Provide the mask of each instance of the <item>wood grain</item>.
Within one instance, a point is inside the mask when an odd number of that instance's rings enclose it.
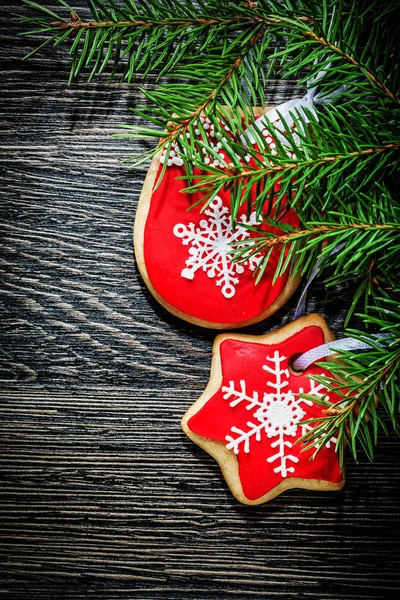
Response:
[[[226,489],[216,463],[182,434],[179,424],[182,414],[202,392],[208,379],[214,333],[177,320],[154,302],[138,275],[132,252],[132,225],[146,167],[134,170],[120,162],[145,146],[111,138],[119,123],[134,121],[127,109],[140,98],[137,85],[107,84],[106,76],[87,86],[82,79],[67,90],[68,57],[63,48],[47,50],[27,63],[20,60],[35,45],[32,39],[17,37],[19,4],[2,2],[1,50],[1,231],[0,472],[0,597],[26,599],[138,598],[145,600],[293,599],[399,598],[399,438],[381,438],[374,464],[349,462],[346,487],[338,493],[291,491],[262,507],[240,506]],[[308,310],[322,313],[336,334],[340,335],[351,289],[327,290],[317,281],[312,287]],[[270,320],[247,329],[251,333],[273,330],[292,319],[298,294]],[[275,104],[295,96],[294,83],[271,82],[268,87],[268,102]]]

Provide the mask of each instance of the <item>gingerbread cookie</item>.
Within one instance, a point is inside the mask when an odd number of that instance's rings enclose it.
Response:
[[[222,329],[242,327],[260,321],[277,311],[294,292],[300,281],[299,277],[293,279],[287,273],[272,283],[279,256],[279,249],[274,250],[260,282],[256,286],[254,274],[262,255],[254,255],[243,263],[232,263],[233,252],[232,243],[244,241],[255,235],[244,226],[256,224],[256,213],[247,214],[245,204],[239,211],[237,226],[233,230],[230,215],[230,190],[220,192],[202,213],[201,193],[187,194],[182,191],[188,184],[183,180],[176,179],[184,174],[183,162],[176,144],[169,155],[163,150],[153,158],[140,198],[134,227],[134,241],[136,260],[143,279],[154,297],[168,310],[175,315],[192,323],[206,327]],[[215,136],[211,121],[201,116],[203,127],[212,143],[218,156],[226,158],[221,144]],[[290,209],[282,220],[296,227],[299,219]],[[166,171],[159,187],[154,191],[154,184],[166,160]],[[215,156],[205,157],[205,162],[218,167],[222,165]],[[255,109],[256,114],[263,114],[264,109]],[[271,137],[271,152],[275,152],[273,142]],[[255,201],[255,189],[251,199]]]
[[[309,375],[322,375],[328,372],[321,367],[312,364],[305,372],[295,373],[291,367],[292,360],[299,355],[334,338],[324,319],[315,314],[300,318],[279,330],[262,336],[224,334],[217,336],[214,345],[210,379],[205,391],[182,418],[182,430],[196,443],[217,460],[228,485],[234,495],[240,502],[251,505],[265,503],[291,487],[325,491],[338,490],[344,486],[344,476],[340,469],[335,437],[312,458],[315,449],[303,450],[301,443],[294,443],[310,429],[312,425],[302,423],[307,419],[323,417],[323,406],[309,399],[303,399],[298,395],[305,394],[321,398],[326,396],[333,404],[342,399],[339,395],[331,392],[327,395],[325,386],[309,379]]]

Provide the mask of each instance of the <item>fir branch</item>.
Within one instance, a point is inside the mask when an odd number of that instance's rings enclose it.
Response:
[[[53,21],[48,23],[51,28],[64,30],[69,29],[75,31],[82,29],[104,29],[118,27],[124,28],[126,30],[123,34],[128,35],[130,29],[145,28],[166,28],[171,29],[181,27],[187,28],[201,26],[225,25],[242,27],[243,26],[256,26],[264,21],[261,19],[241,19],[239,16],[233,19],[219,18],[204,18],[200,17],[196,19],[137,19],[121,21],[83,21],[78,18],[67,21]],[[75,14],[71,12],[71,17]],[[30,0],[23,0],[27,2]]]
[[[313,244],[323,242],[325,242],[327,238],[343,234],[344,232],[366,231],[371,233],[375,231],[384,231],[392,233],[395,236],[400,234],[400,224],[388,224],[352,223],[344,225],[325,225],[313,226],[309,229],[303,230],[296,230],[290,233],[280,235],[271,233],[271,237],[267,240],[257,241],[257,251],[259,252],[270,248],[271,246],[289,244],[296,240],[307,238],[312,238]]]
[[[288,171],[292,177],[292,172],[297,170],[324,166],[330,163],[336,163],[340,161],[347,160],[351,161],[355,158],[361,157],[383,152],[389,152],[400,148],[400,142],[395,142],[380,147],[376,147],[357,150],[343,154],[344,153],[325,157],[318,160],[312,160],[300,162],[299,161],[287,162],[283,164],[274,164],[259,169],[242,166],[239,173],[227,173],[223,172],[221,175],[208,177],[200,174],[198,177],[202,182],[201,187],[213,187],[217,185],[225,186],[234,181],[244,180],[248,180],[255,172],[259,175],[266,177],[277,173],[281,176],[287,175]],[[186,192],[197,192],[197,187],[186,188]],[[207,103],[205,103],[196,115],[197,118],[202,112]]]
[[[282,233],[265,232],[261,227],[248,227],[257,233],[251,244],[242,249],[240,244],[236,244],[236,259],[241,260],[250,252],[256,254],[260,252],[266,254],[259,265],[260,273],[264,270],[268,261],[268,255],[273,247],[278,247],[282,257],[289,256],[285,261],[281,260],[275,274],[275,278],[283,274],[288,267],[294,276],[300,272],[304,274],[312,271],[318,258],[325,258],[322,267],[331,269],[331,273],[325,282],[329,285],[337,285],[351,278],[363,279],[389,289],[395,289],[393,284],[386,274],[400,269],[400,203],[390,195],[384,186],[376,186],[372,195],[357,194],[353,193],[352,201],[349,202],[351,187],[347,186],[347,198],[337,201],[335,209],[325,212],[314,206],[311,211],[320,219],[305,222],[305,227],[300,230],[270,217],[266,217],[265,221]],[[361,291],[354,298],[350,313],[354,312],[361,295]],[[286,262],[290,258],[290,267]],[[377,290],[371,290],[372,295]]]
[[[25,36],[34,33],[48,33],[52,36],[44,44],[52,43],[56,45],[67,40],[71,40],[71,53],[73,60],[69,83],[91,64],[93,68],[89,75],[89,81],[96,75],[101,74],[109,63],[113,64],[110,79],[114,78],[121,60],[126,63],[124,77],[129,83],[135,74],[142,71],[143,76],[158,68],[162,75],[163,69],[160,65],[164,63],[170,69],[179,62],[180,57],[189,55],[202,47],[218,44],[218,39],[245,26],[250,30],[259,24],[257,20],[247,18],[239,13],[231,18],[220,16],[211,12],[210,16],[198,14],[186,3],[172,6],[171,2],[160,2],[152,0],[151,7],[142,2],[138,7],[132,0],[123,0],[121,7],[110,0],[104,4],[96,0],[88,0],[88,4],[94,20],[81,19],[73,9],[62,0],[57,1],[68,10],[70,18],[67,20],[30,0],[23,0],[25,6],[39,14],[36,18],[23,18],[22,24],[34,25],[40,29],[24,32]],[[30,56],[43,47],[42,45],[27,56]]]
[[[242,65],[245,59],[263,33],[263,29],[260,26],[251,37],[248,43],[242,51],[237,57],[218,83],[210,92],[207,97],[189,116],[184,118],[179,124],[173,124],[169,135],[161,139],[159,143],[161,145],[165,145],[172,141],[176,140],[180,133],[185,130],[190,126],[206,111],[210,104],[213,104],[223,88],[232,78]]]
[[[49,21],[49,27],[56,29],[72,29],[72,30],[120,27],[126,28],[128,34],[130,28],[135,29],[138,27],[151,28],[162,28],[187,27],[222,25],[233,27],[244,28],[253,27],[261,24],[266,26],[271,24],[277,25],[286,23],[281,19],[270,17],[257,17],[256,15],[250,18],[246,17],[236,16],[232,18],[205,17],[201,17],[189,19],[137,19],[121,21],[83,21],[78,18],[75,12],[71,12],[71,21],[59,20],[61,21]],[[298,21],[307,22],[312,21],[309,18],[300,16]],[[22,0],[26,4],[30,4],[30,0]]]
[[[332,172],[335,177],[337,173],[343,174],[345,169],[349,167],[355,170],[355,161],[360,164],[360,168],[365,169],[370,162],[374,160],[377,155],[386,154],[385,162],[389,163],[400,148],[400,142],[393,142],[377,147],[360,148],[355,149],[349,148],[346,153],[340,152],[336,154],[332,152],[327,151],[325,155],[312,160],[303,158],[288,160],[285,152],[283,156],[272,156],[269,151],[255,153],[250,150],[248,152],[257,158],[257,165],[253,167],[241,164],[234,164],[231,169],[221,170],[209,175],[205,174],[207,167],[204,163],[202,154],[194,158],[195,165],[203,171],[200,175],[185,178],[200,180],[184,189],[189,193],[204,192],[203,201],[207,203],[215,190],[228,189],[234,189],[231,199],[233,213],[237,213],[237,207],[243,203],[243,198],[246,191],[252,188],[262,179],[263,184],[256,203],[256,211],[260,214],[267,198],[279,214],[281,203],[285,198],[289,185],[293,193],[290,205],[295,206],[300,196],[313,185],[315,181],[319,182],[322,177],[328,177]],[[319,148],[314,148],[319,155]],[[275,188],[279,182],[279,190]]]
[[[58,0],[59,4],[69,12],[67,20],[31,0],[23,0],[23,4],[38,16],[22,18],[22,25],[35,25],[35,30],[24,31],[24,35],[39,34],[50,34],[49,38],[25,58],[29,57],[50,43],[56,45],[70,40],[73,60],[69,84],[90,64],[94,64],[88,80],[103,72],[109,63],[113,64],[110,79],[114,79],[119,63],[124,60],[128,63],[123,77],[129,82],[142,68],[144,77],[151,71],[157,69],[164,60],[168,65],[168,72],[183,58],[212,46],[223,48],[221,41],[227,40],[227,36],[235,35],[239,43],[241,32],[251,32],[261,28],[282,26],[283,21],[277,16],[260,13],[251,5],[226,2],[222,8],[216,0],[196,7],[188,2],[179,3],[159,0],[151,0],[149,5],[143,2],[137,5],[133,0],[122,0],[120,5],[111,0],[87,0],[93,19],[83,19],[63,0]],[[313,18],[306,15],[299,15],[299,22],[308,23]],[[170,61],[169,53],[176,57],[176,61]]]
[[[355,58],[338,46],[319,36],[313,31],[309,30],[302,33],[306,38],[320,44],[326,48],[337,54],[347,62],[358,69],[361,72],[371,81],[373,85],[388,96],[394,103],[400,104],[400,97],[396,96],[394,92],[389,89],[367,66],[362,63],[359,59]]]
[[[380,306],[375,310],[377,324],[383,325],[388,337],[379,339],[379,343],[373,336],[357,330],[348,331],[354,337],[370,344],[372,349],[356,355],[349,351],[338,352],[338,361],[319,363],[331,373],[333,377],[312,377],[317,381],[326,385],[328,395],[331,390],[343,398],[338,404],[328,406],[323,410],[325,417],[307,421],[314,426],[300,440],[304,445],[304,449],[312,448],[318,445],[317,451],[327,443],[334,433],[340,443],[345,440],[356,461],[358,454],[358,445],[360,445],[370,460],[373,460],[374,448],[378,440],[379,427],[387,433],[387,428],[379,413],[383,408],[395,432],[400,433],[398,414],[400,407],[400,336],[400,327],[398,314],[392,312],[393,302],[387,298],[379,298]],[[360,315],[367,325],[370,320],[370,316]]]

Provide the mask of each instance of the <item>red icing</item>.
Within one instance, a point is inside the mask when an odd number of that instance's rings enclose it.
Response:
[[[249,422],[258,425],[263,421],[254,416],[258,406],[248,409],[249,401],[243,401],[232,407],[230,403],[235,398],[224,399],[223,386],[229,387],[231,381],[236,390],[240,390],[240,379],[246,382],[246,394],[251,397],[254,391],[258,392],[259,402],[263,402],[264,394],[274,392],[273,388],[267,385],[268,381],[276,383],[276,377],[263,369],[263,365],[274,366],[272,362],[267,360],[267,356],[273,357],[275,351],[286,358],[281,362],[281,369],[287,369],[291,357],[324,343],[323,331],[317,326],[309,326],[278,344],[267,344],[230,339],[224,340],[220,346],[223,381],[221,387],[188,422],[189,429],[198,435],[228,444],[226,436],[237,437],[241,434],[231,432],[233,426],[245,432],[250,430]],[[245,496],[250,500],[257,500],[274,488],[284,479],[281,472],[274,472],[274,468],[281,466],[282,462],[279,457],[271,463],[267,459],[277,454],[279,447],[272,448],[270,444],[279,443],[280,436],[273,428],[267,430],[273,434],[268,438],[265,428],[261,429],[259,442],[254,434],[249,440],[250,452],[246,454],[241,443],[237,454],[239,474]],[[343,480],[334,443],[328,448],[324,446],[312,461],[313,449],[301,452],[302,444],[293,444],[302,434],[302,427],[297,425],[295,420],[293,428],[294,435],[283,434],[282,439],[294,445],[285,449],[285,454],[299,458],[298,464],[286,459],[286,468],[294,467],[294,472],[288,472],[286,477],[298,477],[339,483]],[[302,387],[305,393],[309,393],[311,383],[307,375],[328,374],[322,367],[312,366],[304,374],[281,375],[282,381],[287,380],[289,384],[283,388],[283,392],[292,391],[295,395]],[[323,407],[315,403],[310,406],[303,401],[298,404],[301,411],[305,413],[298,421],[321,416]],[[330,402],[339,402],[339,396],[329,392]],[[277,405],[273,401],[271,406]]]
[[[268,266],[260,283],[255,285],[254,271],[245,268],[243,273],[237,276],[239,280],[233,297],[227,299],[221,292],[221,287],[201,269],[197,270],[192,281],[180,276],[189,257],[190,245],[185,245],[173,232],[175,225],[182,224],[187,227],[191,222],[198,226],[201,220],[207,218],[200,210],[201,205],[188,211],[189,207],[203,198],[201,194],[186,194],[181,192],[188,184],[184,181],[175,180],[184,173],[183,167],[171,166],[166,169],[162,183],[157,190],[153,193],[144,233],[144,255],[147,272],[150,280],[157,293],[174,308],[193,318],[218,324],[239,323],[257,318],[277,299],[286,284],[287,275],[280,277],[273,286],[272,281],[279,256],[278,249],[272,253]],[[282,220],[297,227],[298,219],[291,210]],[[217,195],[222,199],[223,205],[229,208],[229,191],[221,190]],[[239,211],[239,217],[246,214],[246,205]],[[255,190],[252,190],[252,200],[255,201]]]

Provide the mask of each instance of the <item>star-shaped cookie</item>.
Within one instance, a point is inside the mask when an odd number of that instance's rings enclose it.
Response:
[[[315,449],[304,450],[301,443],[295,442],[313,426],[303,421],[324,416],[322,404],[312,401],[309,397],[323,398],[334,404],[342,398],[331,391],[327,392],[325,386],[310,379],[310,375],[329,374],[326,370],[315,365],[300,373],[294,372],[291,366],[293,359],[300,354],[334,339],[324,320],[316,314],[301,318],[275,332],[261,336],[224,334],[217,337],[214,346],[210,380],[205,391],[183,417],[182,428],[189,437],[216,459],[234,496],[244,504],[260,504],[293,487],[317,490],[337,490],[343,487],[344,479],[336,449],[336,439],[332,438],[312,459]],[[301,398],[305,393],[309,398]]]

